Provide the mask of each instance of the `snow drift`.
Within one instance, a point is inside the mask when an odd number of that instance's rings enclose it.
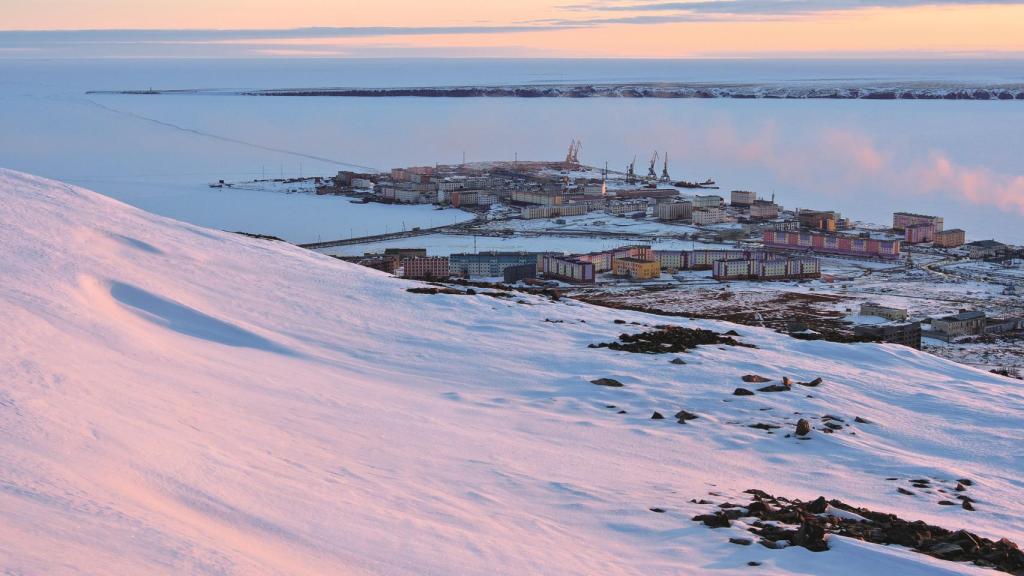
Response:
[[[409,283],[291,246],[208,230],[144,213],[92,192],[8,171],[0,171],[0,568],[13,574],[608,574],[751,573],[747,561],[762,562],[757,573],[991,573],[900,549],[834,537],[829,552],[732,545],[727,538],[739,527],[711,530],[689,519],[703,510],[690,499],[722,500],[750,487],[809,500],[821,496],[993,537],[1024,541],[1024,502],[1020,499],[1024,396],[1014,382],[898,346],[804,342],[754,328],[662,318],[540,298],[410,294]],[[645,328],[631,322],[731,329],[756,348],[705,345],[688,353],[655,355],[587,348]],[[977,510],[937,506],[938,493],[898,494],[899,482],[923,476],[939,480],[970,477]],[[824,382],[815,388],[735,398],[731,393],[748,373]],[[870,421],[803,441],[785,437],[797,419],[827,415]],[[681,409],[700,415],[684,425],[649,417]],[[594,386],[590,379],[619,379],[623,388]],[[748,426],[758,422],[784,426],[773,434]]]

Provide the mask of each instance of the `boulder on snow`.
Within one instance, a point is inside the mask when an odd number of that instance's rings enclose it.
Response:
[[[744,382],[751,383],[762,383],[771,381],[772,380],[759,375],[751,374],[745,375],[741,378]]]
[[[685,410],[681,410],[675,414],[675,418],[681,423],[685,422],[685,421],[697,419],[699,416],[696,414]]]
[[[744,388],[736,388],[733,393],[733,395],[738,396],[751,396],[755,394],[754,392]]]
[[[797,423],[795,432],[797,436],[804,436],[808,435],[811,431],[811,425],[806,419],[800,418]]]
[[[790,387],[786,385],[782,384],[774,384],[757,389],[762,392],[780,392],[789,391]]]
[[[610,387],[623,387],[623,384],[617,380],[610,378],[600,378],[589,381],[593,384],[601,386]]]
[[[660,420],[664,419],[664,417],[660,412],[656,411],[652,414],[651,419],[654,420]]]

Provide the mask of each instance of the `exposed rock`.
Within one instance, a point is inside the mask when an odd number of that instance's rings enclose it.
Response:
[[[973,481],[969,479],[965,478],[961,478],[956,481],[965,486],[971,486],[973,485]]]
[[[857,423],[866,424],[871,424],[871,422],[870,421],[859,416],[858,416],[853,420]]]
[[[761,566],[762,564],[761,562],[755,561],[748,561],[747,564],[749,566],[755,567],[757,566]]]
[[[827,414],[821,417],[822,422],[823,421],[827,421],[844,422],[842,418],[832,415]]]
[[[625,324],[626,322],[625,320],[619,319],[615,319],[612,321],[616,324]]]
[[[975,511],[975,509],[972,504],[972,501],[967,499],[963,499],[965,500],[962,500],[962,507],[964,510],[971,511]]]
[[[711,528],[729,527],[731,524],[729,519],[723,513],[717,512],[714,514],[699,515],[692,518],[693,521],[699,521]]]
[[[745,375],[741,378],[744,382],[751,383],[762,383],[771,381],[772,380],[759,375],[751,374]]]
[[[818,377],[808,382],[799,382],[797,383],[803,386],[815,387],[821,384],[823,381],[821,377]]]
[[[784,376],[782,379],[782,384],[785,386],[790,387],[792,386],[792,382],[790,378],[788,376]]]
[[[758,389],[758,391],[765,392],[782,392],[789,391],[790,387],[783,384],[776,384],[763,387]]]
[[[677,365],[685,365],[686,363],[685,361],[680,358],[675,358],[670,361],[670,363]]]
[[[754,392],[744,388],[736,388],[733,393],[733,395],[738,396],[751,396],[755,394]]]
[[[655,330],[634,334],[620,334],[618,342],[594,344],[590,347],[602,348],[635,353],[650,353],[655,354],[684,352],[701,345],[713,345],[720,344],[753,348],[755,346],[737,341],[731,336],[723,335],[709,330],[685,328],[677,326],[656,326]]]
[[[591,383],[596,385],[608,387],[623,387],[623,384],[617,380],[610,378],[599,378],[591,381]]]
[[[655,411],[651,417],[652,420],[663,420],[664,416],[659,412]]]
[[[693,420],[699,418],[697,414],[689,412],[685,410],[681,410],[675,414],[675,418],[681,422],[689,420]]]
[[[796,425],[795,432],[797,436],[804,436],[808,435],[811,431],[811,427],[809,422],[805,419],[799,419]]]
[[[748,531],[760,537],[759,543],[770,549],[784,548],[789,545],[801,546],[813,551],[826,551],[828,534],[833,534],[877,544],[903,546],[939,559],[958,562],[968,562],[1014,574],[1024,574],[1024,554],[1015,543],[1004,538],[997,541],[990,540],[964,530],[953,531],[920,521],[908,521],[893,515],[851,506],[839,500],[827,500],[823,497],[807,503],[778,498],[756,489],[745,491],[754,497],[747,509],[747,515],[756,518]],[[725,526],[721,516],[703,515],[694,517],[694,521],[709,521],[718,526]],[[828,514],[829,507],[857,514],[857,518]]]
[[[748,427],[757,429],[766,430],[770,430],[782,428],[778,425],[769,424],[765,423],[757,423],[755,424],[748,425]]]
[[[961,483],[959,481],[956,485],[955,490],[959,492],[966,491],[967,488]]]
[[[627,414],[627,411],[623,410],[621,410],[616,413],[618,414]]]
[[[896,488],[900,494],[909,495],[914,495],[914,492],[908,490],[901,487]]]
[[[748,546],[753,544],[753,540],[746,538],[731,537],[728,542],[743,546]]]
[[[952,506],[956,505],[956,503],[948,500],[942,500],[938,502],[938,505],[947,506]]]
[[[735,330],[730,330],[726,332],[725,331],[724,335],[729,336],[739,336],[739,332],[738,334]]]
[[[832,422],[826,422],[825,425],[827,429],[831,431],[838,430],[843,428],[843,425]]]
[[[659,513],[665,513],[665,509],[656,507],[653,507],[648,509],[652,512]]]
[[[828,503],[826,499],[822,496],[813,501],[809,503],[806,507],[807,511],[816,514],[821,514],[825,512],[828,507]]]

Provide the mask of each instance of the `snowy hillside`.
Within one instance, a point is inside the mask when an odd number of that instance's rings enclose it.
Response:
[[[724,501],[741,501],[747,488],[810,501],[819,496],[987,537],[1024,541],[1024,394],[1017,383],[898,346],[806,342],[754,328],[672,319],[673,324],[739,332],[737,340],[757,347],[713,345],[678,354],[641,354],[589,347],[669,321],[656,317],[537,297],[408,293],[410,283],[284,244],[208,230],[144,213],[93,192],[0,170],[0,572],[7,574],[752,574],[808,573],[995,574],[990,570],[836,536],[827,552],[730,544],[729,537],[751,537],[742,520],[715,530],[690,519]],[[746,373],[805,382],[821,376],[820,386],[734,397]],[[969,479],[975,511],[936,503],[952,495],[956,479]],[[789,435],[800,417],[814,426],[807,440]],[[824,414],[843,419],[835,433],[825,433]],[[672,416],[681,409],[700,416],[681,425]],[[599,377],[619,380],[623,387],[594,386]],[[910,479],[930,479],[930,488],[911,487]]]

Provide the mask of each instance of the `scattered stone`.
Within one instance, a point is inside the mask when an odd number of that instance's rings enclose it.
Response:
[[[844,422],[842,418],[835,416],[827,414],[821,417],[822,422],[823,421],[827,421]]]
[[[967,488],[961,483],[959,481],[956,485],[955,490],[959,492],[966,491]]]
[[[928,552],[931,554],[941,558],[945,558],[963,552],[963,548],[958,544],[947,542],[940,542],[928,548]]]
[[[956,481],[965,486],[971,486],[973,485],[973,481],[969,479],[965,478],[961,478]]]
[[[653,507],[648,509],[652,512],[659,513],[665,513],[665,509],[656,507]]]
[[[651,417],[652,420],[663,420],[664,416],[659,412],[655,411]]]
[[[749,374],[745,375],[741,378],[744,382],[751,383],[762,383],[771,381],[772,380],[759,375]]]
[[[805,419],[800,418],[797,422],[795,432],[797,436],[804,436],[808,435],[811,431],[811,427],[809,422]]]
[[[763,430],[770,430],[777,429],[781,428],[781,426],[764,423],[755,423],[757,424],[752,424],[747,427]]]
[[[699,521],[711,528],[729,527],[731,524],[729,518],[722,513],[718,512],[714,514],[699,515],[692,518],[693,521]]]
[[[953,502],[948,500],[940,500],[939,502],[938,500],[938,505],[945,506],[952,506],[957,505]]]
[[[972,504],[972,501],[967,499],[963,499],[965,500],[962,500],[962,507],[964,510],[971,511],[975,511],[975,509]]]
[[[616,405],[605,405],[605,408],[609,409],[613,409],[617,407]]]
[[[685,361],[680,358],[675,358],[670,361],[670,363],[677,365],[685,365],[686,363]]]
[[[822,378],[818,377],[808,382],[799,382],[797,383],[803,386],[816,387],[823,382]]]
[[[731,537],[728,542],[738,545],[745,546],[749,546],[753,544],[753,540],[746,538]]]
[[[870,424],[872,423],[868,420],[858,416],[853,420],[857,423],[864,424]]]
[[[836,430],[844,428],[843,427],[843,425],[832,422],[826,422],[825,425],[827,430],[832,431]]]
[[[927,484],[930,483],[930,480],[926,478],[921,478],[917,479],[911,479],[910,482],[915,483]]]
[[[680,422],[684,422],[688,420],[693,420],[699,418],[697,414],[692,413],[685,410],[681,410],[675,414],[675,418]]]
[[[724,335],[729,336],[739,336],[739,334],[734,330],[730,330],[726,332],[725,331]]]
[[[596,385],[608,387],[623,387],[623,384],[617,380],[610,378],[599,378],[591,381],[591,383]]]
[[[744,507],[742,505],[728,502],[725,503],[719,504],[718,507],[723,509],[738,508],[742,508]]]
[[[738,396],[751,396],[755,394],[754,392],[744,388],[736,388],[733,393],[733,395]]]
[[[899,488],[897,489],[900,494],[909,495],[914,495],[914,492],[908,490],[901,487],[897,487]]]
[[[621,410],[616,413],[618,414],[627,414],[627,411],[623,410]]]
[[[792,385],[791,379],[787,376],[782,377],[782,383],[784,386],[791,387]]]
[[[748,561],[746,565],[754,567],[762,565],[762,563],[757,561]]]
[[[785,392],[790,390],[790,387],[783,384],[776,384],[763,387],[758,389],[758,391],[765,392]]]
[[[888,481],[895,481],[900,479],[897,477],[889,477],[885,479]]]
[[[625,324],[626,322],[625,320],[619,319],[615,319],[612,321],[616,324]]]

